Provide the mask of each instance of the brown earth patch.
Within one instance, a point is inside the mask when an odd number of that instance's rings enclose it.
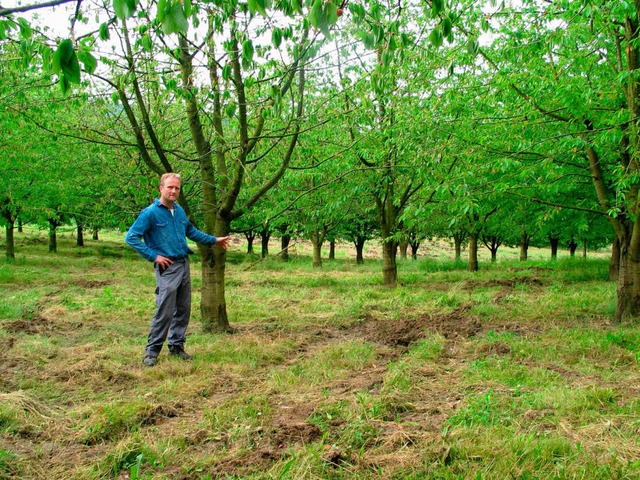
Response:
[[[448,339],[459,337],[469,338],[481,331],[482,327],[481,323],[477,317],[467,313],[471,306],[467,305],[449,313],[441,314],[423,314],[413,319],[395,319],[391,320],[381,319],[368,315],[365,320],[353,329],[368,341],[375,342],[394,347],[406,347],[420,339],[425,337],[427,332],[439,333]]]

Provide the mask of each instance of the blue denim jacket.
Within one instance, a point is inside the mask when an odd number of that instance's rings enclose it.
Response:
[[[153,204],[143,209],[125,236],[125,241],[138,252],[141,256],[150,261],[155,261],[157,255],[174,258],[184,257],[193,252],[187,245],[186,237],[198,243],[213,245],[216,241],[216,237],[200,231],[189,221],[184,210],[178,204],[174,204],[174,214],[156,198]]]

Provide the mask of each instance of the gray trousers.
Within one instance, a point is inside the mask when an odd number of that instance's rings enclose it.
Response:
[[[159,266],[155,264],[156,288],[156,310],[151,322],[145,354],[147,356],[157,357],[160,352],[167,337],[169,348],[183,348],[186,337],[186,331],[190,320],[191,302],[191,282],[189,261],[187,257],[176,261],[162,272]]]

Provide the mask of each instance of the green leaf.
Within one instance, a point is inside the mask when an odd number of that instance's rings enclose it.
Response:
[[[192,14],[192,4],[191,0],[184,0],[184,4],[183,2],[184,8],[184,13],[187,18]]]
[[[275,48],[279,48],[282,42],[282,33],[281,29],[275,27],[272,31],[272,42]]]
[[[309,20],[312,26],[316,28],[320,27],[321,20],[324,15],[322,7],[322,0],[315,0],[309,14]]]
[[[99,28],[99,36],[100,40],[104,41],[109,40],[110,36],[109,29],[107,23],[102,23]]]
[[[222,75],[223,79],[227,80],[231,78],[231,75],[232,71],[231,66],[227,64],[227,65],[224,66],[222,70]]]
[[[234,116],[236,109],[236,105],[232,103],[228,104],[227,104],[225,108],[225,112],[228,117],[231,118]]]
[[[444,0],[432,0],[432,10],[434,17],[439,15],[444,9]]]
[[[158,0],[157,12],[157,16],[156,17],[159,22],[163,23],[166,15],[167,13],[168,0]],[[169,5],[169,12],[170,10],[170,3]]]
[[[86,51],[83,51],[78,53],[79,60],[83,63],[85,71],[90,74],[94,72],[97,67],[98,61],[91,53]]]
[[[447,17],[445,17],[442,22],[442,27],[443,37],[447,37],[451,34],[452,30],[452,25],[451,20]]]
[[[79,63],[78,58],[75,51],[72,51],[72,55],[70,59],[65,63],[61,65],[63,76],[73,83],[79,84],[81,72]]]
[[[327,24],[332,25],[336,23],[338,19],[337,10],[337,5],[331,1],[324,4],[324,9],[323,9]]]
[[[242,49],[242,62],[244,67],[247,68],[249,67],[252,61],[254,53],[254,48],[253,43],[250,39],[243,42]]]
[[[181,3],[177,1],[172,5],[171,15],[173,18],[174,23],[178,32],[186,32],[188,29],[188,22],[183,9]]]
[[[54,73],[59,74],[62,72],[62,66],[68,63],[73,53],[73,45],[70,39],[66,39],[61,41],[52,58],[52,64],[51,66]]]
[[[135,13],[136,7],[136,0],[113,0],[113,5],[114,11],[117,17],[121,19],[125,19],[131,17]]]
[[[359,23],[364,20],[365,16],[365,10],[363,6],[359,4],[349,4],[348,7],[356,22]]]
[[[23,39],[27,39],[31,38],[32,34],[32,30],[30,25],[27,20],[21,17],[19,19],[18,17],[18,22],[20,29],[20,35]]]
[[[436,27],[431,33],[429,37],[430,40],[433,45],[437,48],[439,48],[443,43],[443,37],[442,30],[438,27]]]

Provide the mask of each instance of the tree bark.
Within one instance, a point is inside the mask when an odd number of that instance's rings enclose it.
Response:
[[[551,259],[553,260],[557,260],[558,247],[559,243],[559,238],[553,237],[549,237],[550,244],[551,250]]]
[[[6,243],[5,252],[7,260],[15,260],[15,250],[14,227],[14,222],[10,222],[5,226],[6,238]]]
[[[468,261],[469,259],[467,270],[470,271],[478,271],[479,266],[478,261],[478,233],[470,233],[468,237],[469,242],[468,249]]]
[[[407,258],[407,254],[409,245],[408,241],[403,240],[399,242],[399,250],[400,258],[404,260],[405,259]]]
[[[613,281],[618,280],[619,276],[620,266],[620,243],[618,239],[615,239],[612,245],[612,252],[610,261],[609,266],[609,279]]]
[[[57,221],[49,220],[49,238],[48,251],[51,253],[57,253],[57,225],[58,227]]]
[[[244,232],[245,239],[247,240],[247,254],[251,254],[250,255],[254,253],[253,243],[256,235],[253,231],[248,231],[250,232]]]
[[[413,260],[417,260],[417,252],[419,248],[420,244],[420,242],[410,242],[410,245],[412,254],[412,258]]]
[[[288,248],[291,242],[291,235],[287,234],[283,234],[281,237],[281,257],[282,261],[287,262],[288,262],[290,258]]]
[[[331,260],[335,260],[335,240],[330,240],[329,245],[329,254],[328,259]]]
[[[389,286],[395,286],[397,283],[397,263],[396,258],[398,247],[398,242],[390,240],[383,243],[383,284]]]
[[[262,258],[266,258],[269,254],[269,239],[270,241],[271,233],[267,230],[265,229],[260,232],[261,242],[261,256]]]
[[[573,240],[572,239],[569,243],[568,248],[569,246],[569,252],[571,257],[575,257],[575,254],[577,250],[578,244]]]
[[[84,247],[84,238],[83,234],[84,230],[82,225],[81,224],[77,224],[76,231],[77,231],[76,246],[79,247]]]
[[[519,260],[522,261],[526,261],[528,258],[528,250],[530,242],[530,235],[523,229],[521,234],[520,247],[520,255]]]
[[[355,239],[354,244],[356,251],[356,262],[359,266],[360,265],[364,263],[363,249],[366,241],[365,237],[356,237],[356,241]]]

